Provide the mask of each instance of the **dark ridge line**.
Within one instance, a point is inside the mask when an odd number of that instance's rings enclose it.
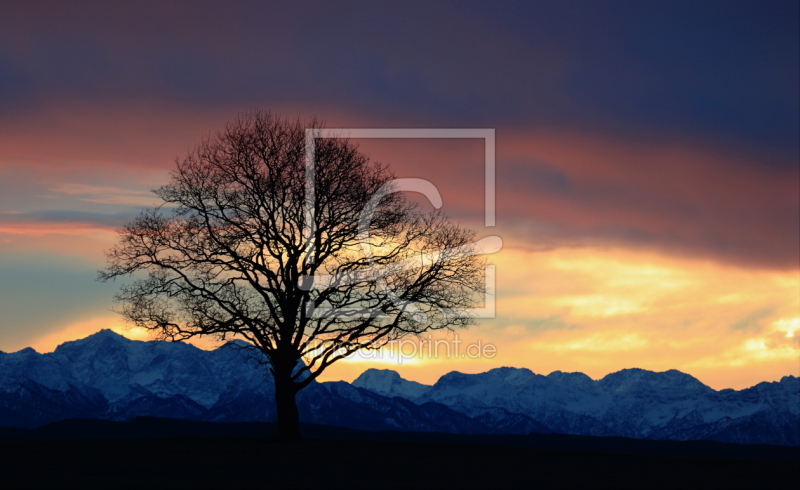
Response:
[[[637,439],[615,436],[608,437],[561,434],[534,434],[476,435],[430,432],[368,431],[343,427],[312,424],[302,424],[302,432],[307,439],[436,443],[599,452],[756,459],[794,460],[800,462],[800,446],[786,446],[763,444],[745,444],[703,440],[690,440],[686,441]],[[69,419],[51,423],[32,429],[0,427],[0,442],[93,439],[260,439],[269,440],[275,433],[274,424],[267,422],[212,422],[152,417],[137,417],[128,421],[113,421],[97,419]]]

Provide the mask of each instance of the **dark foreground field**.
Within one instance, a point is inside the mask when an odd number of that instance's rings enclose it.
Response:
[[[496,445],[483,439],[470,444],[470,436],[462,436],[459,442],[432,442],[433,435],[382,435],[383,440],[328,438],[339,435],[360,437],[358,433],[320,427],[306,427],[307,435],[319,437],[296,443],[278,443],[261,437],[63,438],[75,430],[74,422],[49,433],[50,439],[13,437],[13,431],[6,431],[0,445],[0,488],[352,488],[404,489],[417,488],[726,488],[797,488],[800,481],[800,462],[792,456],[797,448],[776,449],[764,459],[754,452],[748,457],[731,457],[621,452],[610,450],[588,450],[556,448],[580,443],[580,439],[551,439],[548,447],[523,447],[526,436],[517,437],[518,447]],[[130,425],[109,425],[104,435],[88,431],[87,436],[103,437]],[[247,425],[229,426],[228,431],[243,430]],[[524,444],[541,446],[549,444],[544,440]]]

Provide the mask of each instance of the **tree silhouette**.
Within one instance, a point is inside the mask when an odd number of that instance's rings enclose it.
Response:
[[[313,182],[309,188],[306,172],[306,129],[321,130],[319,122],[290,121],[257,110],[239,117],[219,132],[203,139],[185,158],[177,160],[169,183],[153,191],[164,203],[143,212],[119,231],[119,243],[107,252],[107,268],[100,272],[101,281],[145,271],[116,295],[120,313],[136,326],[148,329],[164,340],[181,341],[197,336],[212,336],[222,340],[241,336],[264,354],[274,380],[279,436],[285,439],[300,438],[296,393],[317,378],[328,366],[360,349],[377,349],[396,339],[432,330],[467,326],[473,320],[464,312],[483,290],[484,261],[472,240],[475,233],[450,222],[441,212],[415,204],[401,191],[410,180],[396,180],[386,165],[374,163],[345,138],[317,138],[314,142]]]

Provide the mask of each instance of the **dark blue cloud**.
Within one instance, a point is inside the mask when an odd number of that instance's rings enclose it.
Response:
[[[0,104],[17,106],[54,98],[86,98],[117,100],[152,98],[206,105],[302,103],[369,113],[387,119],[454,126],[522,126],[553,125],[642,136],[670,133],[764,148],[779,152],[778,165],[794,164],[800,130],[798,2],[508,2],[406,3],[390,6],[372,2],[268,5],[246,2],[221,4],[189,2],[164,8],[156,4],[132,7],[85,4],[33,12],[13,5],[0,11]]]

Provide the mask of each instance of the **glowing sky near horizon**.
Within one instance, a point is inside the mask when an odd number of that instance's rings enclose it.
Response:
[[[799,3],[788,2],[676,2],[665,5],[623,2],[506,3],[470,2],[381,6],[365,2],[342,8],[326,4],[176,3],[166,7],[156,3],[122,7],[88,3],[76,6],[35,2],[0,6],[0,348],[9,353],[31,345],[42,352],[105,327],[139,340],[144,332],[128,330],[110,309],[117,286],[94,281],[118,227],[144,207],[158,203],[149,190],[166,182],[175,157],[242,111],[258,106],[289,117],[319,117],[330,127],[495,127],[497,138],[497,227],[483,227],[483,148],[480,140],[358,141],[373,159],[389,163],[399,176],[429,179],[440,189],[446,213],[484,236],[501,235],[505,248],[490,258],[497,268],[497,316],[457,334],[466,342],[492,343],[498,351],[492,359],[419,358],[401,363],[353,359],[333,365],[323,378],[351,380],[368,367],[394,368],[407,378],[430,384],[448,371],[479,372],[498,366],[526,367],[538,373],[578,370],[596,378],[623,368],[681,369],[715,388],[739,388],[800,373],[800,66]]]

